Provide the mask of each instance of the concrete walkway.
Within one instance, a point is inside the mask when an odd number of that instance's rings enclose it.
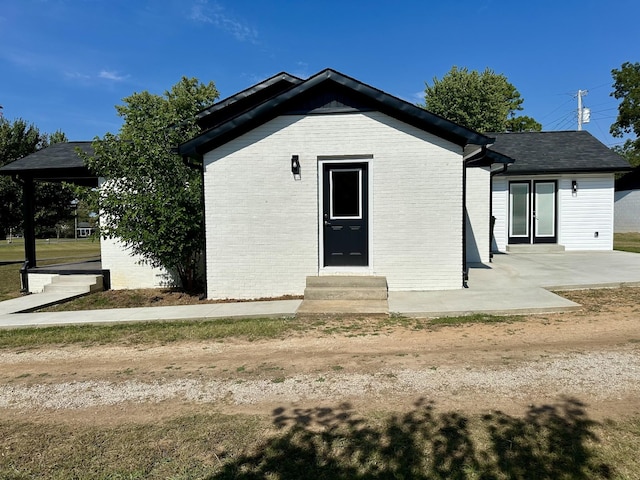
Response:
[[[551,312],[580,308],[576,304],[552,293],[547,289],[605,287],[615,287],[625,285],[640,286],[640,254],[614,251],[610,252],[568,252],[548,254],[495,254],[492,264],[471,267],[468,289],[420,292],[389,292],[389,312],[407,316],[430,317],[475,313],[510,314]],[[16,327],[95,323],[112,323],[142,321],[244,317],[294,316],[302,300],[208,304],[187,306],[111,309],[75,312],[16,313],[35,309],[64,299],[64,294],[43,294],[25,296],[0,303],[0,327]]]

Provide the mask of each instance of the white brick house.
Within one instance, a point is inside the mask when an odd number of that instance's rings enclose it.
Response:
[[[386,276],[389,290],[461,289],[467,261],[483,261],[489,258],[489,171],[492,161],[505,161],[499,154],[485,155],[492,139],[460,126],[332,70],[325,70],[305,81],[282,73],[211,107],[199,115],[202,134],[179,147],[181,155],[203,166],[206,234],[206,278],[208,298],[258,298],[303,293],[307,276],[346,274]]]

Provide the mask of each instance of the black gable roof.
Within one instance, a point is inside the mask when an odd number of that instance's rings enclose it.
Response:
[[[488,145],[492,139],[479,133],[456,124],[414,105],[331,69],[326,69],[270,98],[264,100],[259,96],[247,94],[245,102],[246,109],[234,115],[228,115],[223,123],[207,122],[206,110],[199,121],[203,125],[208,124],[213,125],[193,139],[179,146],[178,150],[180,154],[196,158],[221,145],[280,115],[295,114],[312,114],[376,110],[461,146],[472,145]],[[223,106],[210,113],[219,115],[226,110]],[[216,109],[217,104],[210,108]]]
[[[285,72],[280,73],[223,100],[199,112],[196,116],[196,120],[200,128],[204,130],[211,128],[239,114],[257,104],[267,100],[303,82],[300,78],[290,75]]]
[[[628,162],[610,149],[586,131],[558,131],[550,132],[493,133],[488,134],[495,138],[495,142],[490,149],[515,159],[515,163],[509,167],[505,174],[510,175],[554,173],[609,172],[625,171],[630,169]]]
[[[0,168],[0,175],[14,175],[33,178],[37,180],[54,181],[66,181],[86,185],[97,185],[97,177],[91,174],[76,150],[77,147],[89,154],[93,154],[92,142],[71,142],[57,143],[14,161]]]

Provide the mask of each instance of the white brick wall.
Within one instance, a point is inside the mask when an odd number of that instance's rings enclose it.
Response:
[[[283,116],[273,120],[207,154],[205,158],[205,205],[207,232],[207,282],[209,298],[254,298],[303,293],[306,276],[320,274],[318,156],[373,155],[368,167],[372,199],[370,205],[371,253],[372,263],[366,273],[386,276],[391,290],[453,289],[461,287],[462,237],[462,165],[461,148],[379,113],[340,115]],[[301,180],[294,180],[290,168],[290,158],[298,154],[301,165]]]
[[[614,230],[616,233],[635,232],[640,232],[640,190],[628,190],[624,191],[615,192],[615,207]]]
[[[153,268],[148,265],[141,263],[141,257],[133,255],[122,243],[116,239],[107,239],[101,238],[101,258],[102,268],[110,271],[110,288],[115,290],[122,289],[153,288],[168,286],[173,285],[173,281],[165,270]],[[99,178],[99,186],[104,189],[108,183],[104,178]],[[101,214],[101,221],[105,221],[105,216]]]
[[[101,239],[101,254],[102,268],[110,271],[111,289],[157,288],[172,285],[171,280],[162,269],[157,269],[145,264],[140,264],[140,257],[133,255],[120,241],[113,239]]]
[[[563,245],[566,250],[613,250],[613,240],[614,178],[613,174],[590,174],[568,175],[535,177],[536,180],[557,180],[558,236],[558,244]],[[508,181],[528,180],[532,177],[508,176],[510,177],[493,177],[493,213],[497,218],[494,232],[499,250],[504,251],[508,240]],[[578,191],[575,196],[572,192],[572,180],[578,182]]]
[[[489,167],[478,167],[476,168],[467,168],[466,173],[466,183],[467,187],[466,194],[467,224],[466,253],[468,263],[480,263],[489,262],[489,257],[490,251],[489,242],[490,214],[489,210],[490,184],[490,178]]]

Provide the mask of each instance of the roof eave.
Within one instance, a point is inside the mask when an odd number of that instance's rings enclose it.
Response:
[[[608,173],[620,173],[632,170],[631,167],[604,167],[602,168],[585,168],[563,169],[537,169],[515,170],[509,170],[501,175],[515,176],[518,175],[544,175],[561,174]]]
[[[178,148],[179,154],[189,156],[202,155],[232,138],[245,133],[255,126],[281,114],[282,107],[295,97],[308,91],[328,80],[332,81],[372,100],[380,106],[380,111],[406,123],[411,124],[460,146],[472,145],[485,146],[492,144],[494,139],[456,124],[412,104],[330,69],[326,69],[275,97],[267,100],[221,125],[217,126],[182,144]]]

